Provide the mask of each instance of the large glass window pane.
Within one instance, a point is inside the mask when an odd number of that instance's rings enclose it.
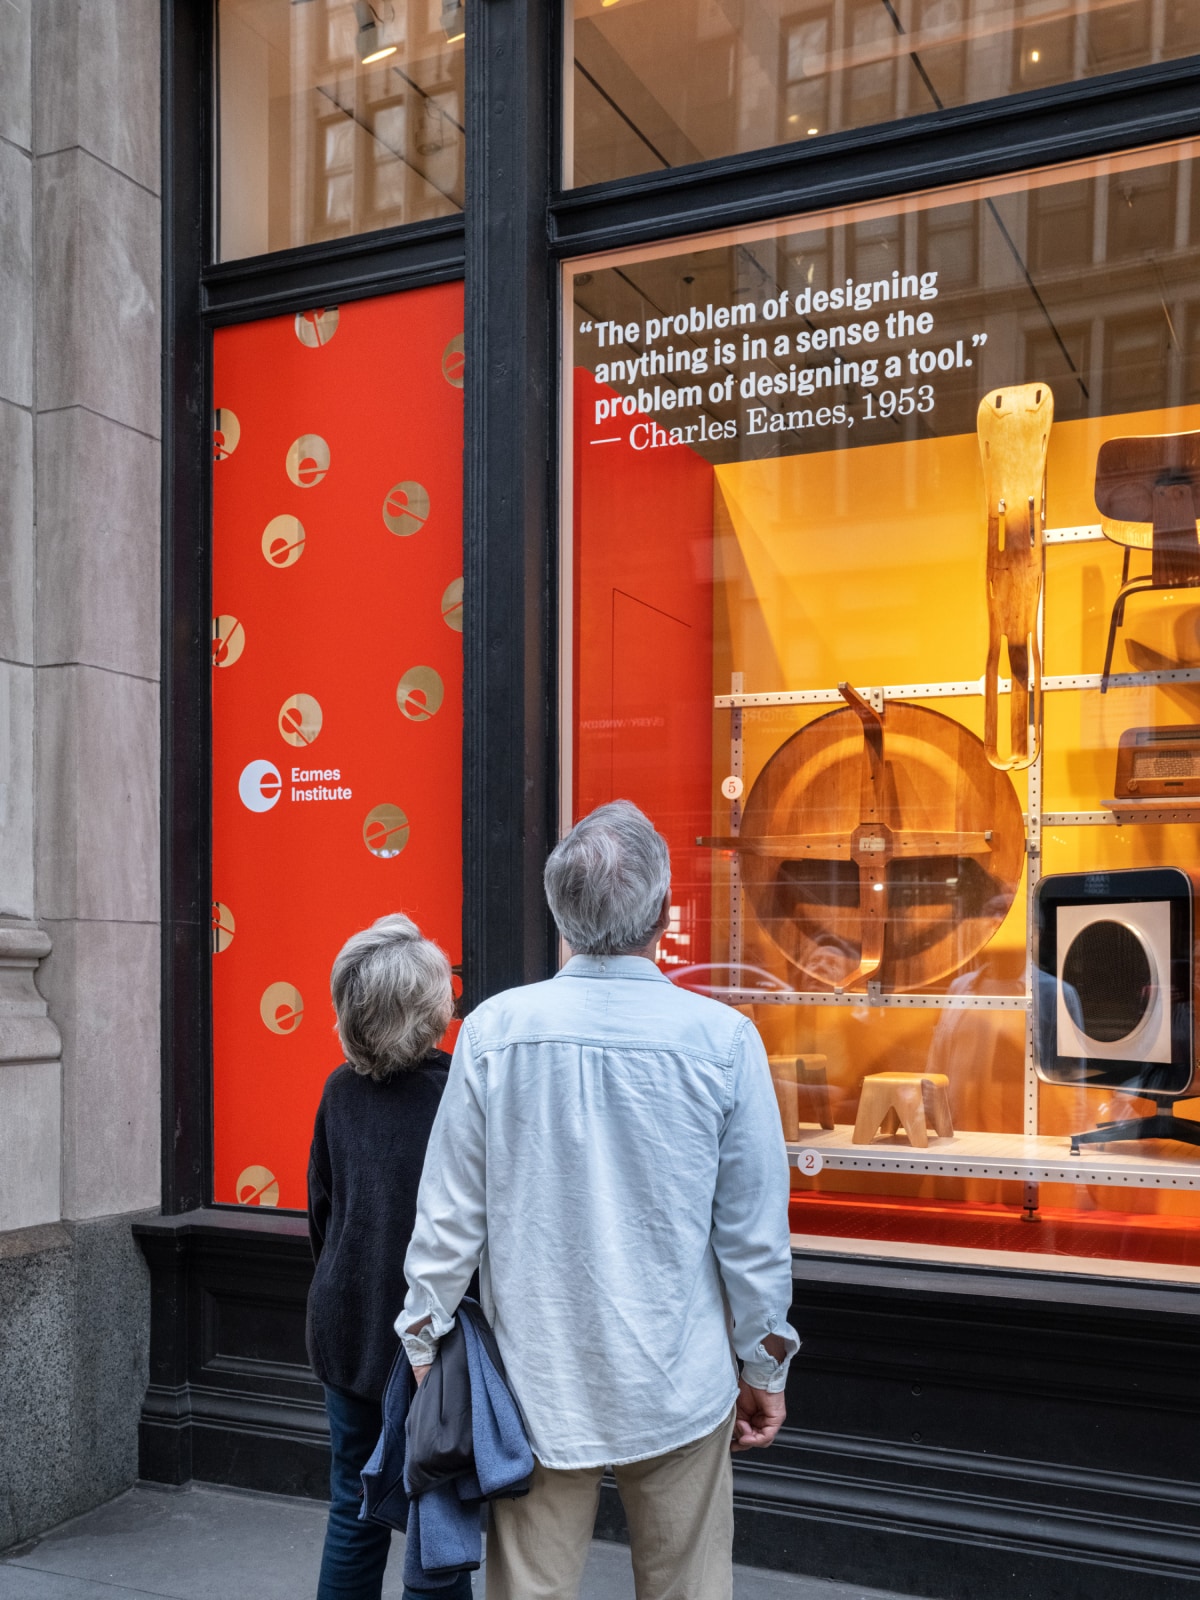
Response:
[[[1187,143],[584,260],[565,269],[569,532],[563,542],[563,823],[619,795],[641,804],[670,841],[674,904],[659,963],[674,980],[746,1010],[764,1036],[795,1169],[794,1231],[873,1250],[1012,1251],[1028,1262],[1117,1261],[1125,1272],[1200,1270],[1200,1116],[1192,894],[1200,866],[1200,247],[1194,223],[1199,145]]]
[[[463,209],[464,119],[463,90],[465,0],[219,0],[218,259],[229,260],[442,216]]]
[[[462,284],[451,284],[217,330],[213,349],[214,417],[212,604],[212,988],[214,1200],[304,1210],[307,1155],[319,1093],[340,1057],[329,996],[330,968],[344,940],[385,913],[403,910],[459,964],[461,957],[462,535]]]
[[[566,186],[583,185],[843,131],[1127,69],[1200,51],[1200,8],[1190,0],[738,0],[564,0],[568,16]]]

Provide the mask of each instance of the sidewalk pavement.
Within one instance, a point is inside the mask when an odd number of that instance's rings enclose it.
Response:
[[[327,1508],[318,1502],[194,1485],[178,1491],[142,1485],[92,1512],[62,1525],[37,1540],[0,1553],[0,1600],[222,1600],[307,1600],[314,1595]],[[735,1570],[734,1600],[903,1600],[897,1596],[849,1585],[805,1579],[742,1567]],[[580,1600],[632,1600],[633,1590],[627,1549],[597,1540],[591,1548]],[[395,1536],[384,1592],[385,1600],[401,1600],[402,1537]],[[483,1595],[483,1572],[475,1575],[476,1594]]]

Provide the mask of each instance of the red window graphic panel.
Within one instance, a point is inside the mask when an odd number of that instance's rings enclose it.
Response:
[[[214,339],[212,885],[213,923],[214,1200],[304,1209],[307,1147],[323,1081],[340,1059],[328,984],[332,960],[347,936],[387,912],[404,910],[459,963],[461,959],[462,469],[463,295],[457,284],[219,330]]]

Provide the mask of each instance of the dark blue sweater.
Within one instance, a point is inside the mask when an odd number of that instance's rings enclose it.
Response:
[[[447,1079],[450,1057],[435,1050],[419,1066],[377,1083],[342,1064],[327,1079],[316,1117],[308,1172],[309,1228],[316,1269],[308,1300],[306,1339],[310,1362],[318,1378],[330,1387],[364,1399],[381,1401],[397,1342],[393,1325],[402,1308],[406,1292],[403,1263],[414,1224],[417,1193],[428,1138]]]

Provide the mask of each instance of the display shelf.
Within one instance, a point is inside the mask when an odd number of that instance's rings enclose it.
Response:
[[[1026,1011],[1029,1002],[1024,995],[994,995],[963,993],[895,993],[882,991],[878,984],[870,984],[866,990],[826,990],[820,991],[774,990],[726,987],[705,988],[705,993],[730,1005],[820,1006],[854,1007],[867,1005],[889,1008],[984,1011],[989,1010]]]
[[[1044,812],[1041,817],[1042,827],[1076,827],[1133,825],[1200,822],[1200,801],[1190,804],[1170,802],[1160,809],[1148,810],[1141,804],[1122,802],[1112,802],[1112,808],[1098,811]]]
[[[713,696],[714,709],[740,709],[846,703],[837,687],[791,691],[739,692]],[[882,701],[982,697],[984,693],[984,677],[972,680],[952,680],[865,687],[859,686],[859,691],[866,699],[877,695]],[[1200,683],[1200,667],[1182,667],[1135,672],[1111,673],[1108,680],[1109,689],[1149,687]],[[1077,673],[1044,676],[1041,685],[1045,692],[1100,690],[1102,682],[1102,673]],[[1000,693],[1010,693],[1011,679],[1000,679]]]
[[[1156,797],[1141,799],[1116,798],[1103,800],[1102,804],[1106,812],[1112,813],[1118,822],[1186,822],[1200,820],[1200,797]]]
[[[1108,677],[1108,689],[1119,688],[1163,687],[1172,685],[1200,683],[1200,667],[1181,667],[1138,671],[1110,673]],[[1043,686],[1045,692],[1099,690],[1104,682],[1103,673],[1075,673],[1045,676]]]
[[[1053,528],[1045,528],[1043,536],[1046,545],[1086,542],[1100,542],[1105,538],[1101,524],[1088,524]]]
[[[991,1178],[1025,1183],[1060,1182],[1143,1188],[1200,1190],[1200,1149],[1166,1141],[1122,1144],[1113,1152],[1093,1146],[1072,1157],[1067,1136],[1055,1137],[959,1131],[949,1138],[932,1138],[926,1150],[913,1148],[903,1137],[881,1138],[866,1146],[852,1143],[853,1126],[846,1124],[829,1129],[802,1129],[800,1139],[787,1145],[790,1164],[800,1166],[804,1151],[818,1151],[824,1169],[966,1178]]]

